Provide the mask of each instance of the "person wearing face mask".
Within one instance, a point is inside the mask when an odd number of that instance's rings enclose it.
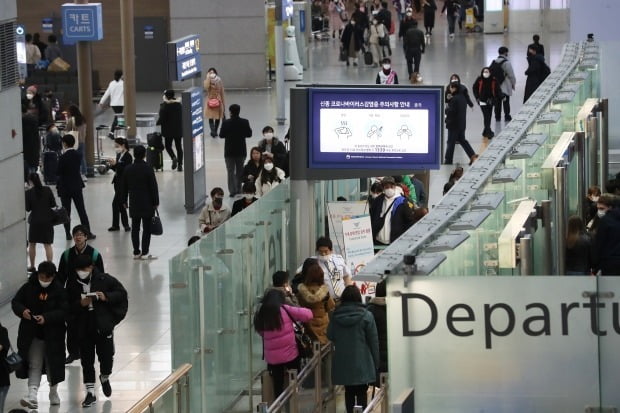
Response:
[[[258,199],[255,197],[256,189],[256,185],[252,182],[245,182],[242,188],[243,198],[237,200],[233,203],[231,216],[235,215],[243,210],[248,207]]]
[[[109,160],[111,169],[115,172],[112,182],[114,186],[114,197],[112,203],[112,226],[107,230],[111,232],[120,230],[119,223],[119,215],[125,231],[128,232],[131,230],[126,209],[123,207],[122,190],[121,186],[123,181],[123,175],[126,167],[132,164],[133,158],[130,153],[127,140],[124,138],[116,138],[114,143],[114,149],[116,153],[116,157]]]
[[[207,203],[203,208],[199,216],[199,231],[202,235],[210,232],[227,220],[231,216],[231,212],[227,205],[223,203],[224,193],[223,189],[219,187],[216,187],[211,190],[210,194],[212,201]]]
[[[460,5],[458,0],[445,0],[444,5],[441,11],[441,15],[446,12],[449,34],[449,38],[452,40],[455,36],[455,24],[458,18],[460,20]]]
[[[445,122],[448,133],[447,143],[445,151],[444,164],[451,165],[453,161],[453,157],[456,143],[460,144],[470,160],[470,166],[478,157],[466,138],[465,132],[466,128],[466,113],[467,109],[465,97],[459,93],[458,85],[455,83],[451,83],[448,87],[452,96],[447,105],[445,111]]]
[[[597,186],[590,186],[588,189],[586,198],[584,204],[583,218],[587,224],[586,227],[590,232],[593,226],[595,231],[594,219],[597,218],[597,203],[599,198],[601,194],[601,189]],[[596,226],[598,223],[598,219],[596,219]]]
[[[371,22],[369,29],[369,36],[368,40],[370,51],[372,55],[373,59],[373,67],[378,67],[382,54],[380,48],[380,40],[385,39],[388,34],[387,30],[382,23],[379,22],[375,15]]]
[[[551,72],[549,67],[545,62],[544,55],[537,54],[537,49],[531,45],[528,49],[528,54],[527,59],[528,63],[528,67],[524,74],[527,76],[524,94],[524,104],[529,98],[543,82]]]
[[[58,264],[58,270],[57,281],[63,286],[67,285],[70,280],[76,280],[78,277],[76,270],[76,260],[78,256],[84,254],[90,256],[98,270],[104,272],[104,264],[102,256],[98,250],[87,244],[88,238],[88,229],[81,225],[77,225],[72,230],[72,234],[74,245],[64,251],[60,257]],[[76,360],[80,359],[79,338],[75,326],[74,319],[69,315],[66,320],[67,326],[67,336],[66,345],[68,354],[65,360],[65,364],[69,364]]]
[[[112,82],[111,80],[106,90],[100,101],[99,106],[100,108],[111,107],[115,115],[108,137],[114,140],[114,131],[116,130],[118,123],[118,118],[116,115],[122,114],[124,110],[124,80],[122,79],[123,73],[121,69],[117,69],[114,73]]]
[[[266,153],[263,156],[263,166],[255,182],[256,182],[257,195],[262,196],[266,195],[271,190],[281,183],[285,178],[285,172],[281,169],[275,166],[274,163],[273,156]]]
[[[404,49],[409,77],[411,79],[414,73],[419,74],[422,54],[425,52],[425,38],[424,34],[417,26],[417,21],[412,19],[410,28],[408,28],[403,37],[403,47]]]
[[[504,111],[505,121],[508,122],[512,120],[510,113],[510,97],[515,89],[516,79],[512,65],[508,58],[508,48],[502,45],[498,50],[499,55],[494,61],[496,68],[498,65],[505,76],[503,80],[500,84],[501,97],[497,100],[495,107],[495,119],[497,123],[501,120],[501,111],[503,105]]]
[[[358,66],[359,53],[363,46],[363,30],[358,29],[357,22],[353,16],[345,27],[341,37],[341,46],[344,51],[347,58],[346,61],[346,66],[350,66],[351,60],[354,66]]]
[[[375,80],[376,84],[388,85],[399,84],[398,76],[396,72],[392,69],[391,64],[391,59],[385,58],[381,61],[382,67],[378,73]]]
[[[38,174],[33,173],[29,175],[28,180],[31,187],[25,194],[25,203],[26,211],[30,212],[28,219],[29,226],[28,235],[28,252],[30,265],[29,272],[35,272],[36,244],[43,244],[45,251],[47,261],[53,261],[53,254],[52,245],[54,238],[54,230],[52,220],[51,208],[57,207],[56,200],[50,188],[42,185],[41,181]]]
[[[18,291],[11,303],[13,312],[20,320],[18,333],[17,348],[19,354],[23,360],[23,369],[16,372],[17,378],[28,378],[28,394],[20,400],[20,404],[31,409],[38,409],[38,399],[37,395],[44,370],[50,387],[49,394],[50,405],[60,405],[60,400],[57,390],[57,384],[65,380],[64,355],[64,344],[65,318],[68,312],[68,303],[65,290],[61,284],[55,280],[56,268],[52,262],[44,261],[39,264],[37,271]]]
[[[265,126],[262,131],[263,139],[259,141],[258,146],[262,153],[270,154],[274,160],[275,166],[283,170],[286,174],[289,169],[288,164],[288,154],[285,145],[276,137],[274,137],[274,129],[270,126]]]
[[[231,197],[235,196],[241,192],[242,178],[245,158],[247,157],[247,150],[246,139],[251,138],[252,134],[252,130],[248,120],[240,117],[240,107],[237,103],[229,106],[230,118],[225,120],[222,125],[220,133],[220,137],[225,139],[224,148],[224,156],[227,172],[227,177],[228,189]]]
[[[161,131],[165,141],[165,148],[172,161],[172,170],[178,169],[179,173],[183,171],[182,127],[182,106],[179,100],[175,99],[175,93],[173,89],[169,89],[164,92],[163,101],[160,106],[158,119],[156,124],[161,126]],[[172,148],[173,140],[178,154],[175,154]]]
[[[225,117],[225,111],[224,88],[222,80],[219,76],[216,69],[212,67],[209,68],[203,85],[206,96],[205,101],[204,117],[207,118],[210,128],[210,134],[212,138],[216,138],[218,135],[218,129],[220,124],[220,120]]]
[[[477,102],[479,105],[483,115],[483,123],[484,125],[482,133],[484,146],[488,145],[490,139],[494,138],[494,133],[490,126],[493,112],[496,101],[501,97],[501,91],[498,83],[496,80],[491,74],[489,67],[484,67],[472,86],[473,93]]]
[[[129,207],[129,214],[132,220],[131,225],[131,234],[134,259],[149,260],[157,259],[157,257],[149,253],[151,237],[151,227],[152,219],[159,205],[159,194],[157,182],[153,168],[145,162],[146,149],[143,145],[138,145],[133,149],[134,155],[134,163],[126,167],[124,171],[121,189],[121,197],[124,207]],[[142,236],[140,239],[140,227],[142,223]]]
[[[602,275],[620,275],[620,198],[616,195],[605,193],[600,196],[597,201],[597,215],[600,219],[599,224],[594,237],[594,273],[600,271]]]
[[[397,195],[396,188],[396,183],[393,177],[387,176],[382,179],[383,193],[374,200],[370,208],[370,213],[373,238],[378,245],[389,245],[412,226],[414,222],[414,218],[412,206],[402,195]]]
[[[465,97],[467,104],[470,108],[474,108],[474,104],[470,97],[468,89],[465,85],[461,83],[460,76],[455,73],[451,75],[449,84],[445,87],[445,104],[449,103],[450,99],[452,98],[452,94],[450,92],[450,87],[449,89],[450,84],[455,83],[458,87],[459,94],[463,95]]]
[[[112,389],[109,378],[112,373],[114,351],[114,329],[124,318],[128,309],[128,297],[126,289],[116,278],[96,268],[90,256],[83,253],[75,259],[77,278],[70,281],[67,285],[67,291],[70,313],[75,322],[79,337],[83,382],[86,388],[86,395],[82,403],[83,408],[89,407],[96,403],[95,388],[96,375],[94,363],[96,353],[99,361],[99,379],[103,393],[107,397],[111,397]]]

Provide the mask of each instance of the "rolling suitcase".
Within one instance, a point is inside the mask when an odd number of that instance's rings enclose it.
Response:
[[[155,170],[163,170],[163,152],[161,149],[157,149],[153,147],[149,146],[147,149],[147,163]]]
[[[43,161],[43,172],[44,180],[45,184],[50,185],[55,185],[57,181],[57,175],[58,159],[59,157],[57,152],[51,151],[46,151],[42,153]]]
[[[364,61],[366,65],[372,65],[373,63],[373,57],[371,52],[369,51],[364,51],[363,55],[364,57]]]
[[[153,132],[155,133],[149,133],[147,136],[147,143],[148,147],[156,149],[163,151],[164,147],[164,144],[162,135],[158,132]]]

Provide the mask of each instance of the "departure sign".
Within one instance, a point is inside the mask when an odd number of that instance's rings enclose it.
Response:
[[[198,34],[194,34],[169,42],[167,47],[168,57],[168,66],[169,80],[174,81],[179,81],[194,77],[199,76],[201,72],[200,41]]]

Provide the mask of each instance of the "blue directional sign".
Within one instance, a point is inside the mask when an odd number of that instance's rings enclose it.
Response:
[[[198,34],[193,34],[167,43],[168,69],[168,76],[170,81],[180,81],[200,75],[201,71],[200,40]]]
[[[102,3],[96,3],[79,4],[71,3],[66,3],[61,6],[63,34],[63,40],[65,44],[74,44],[80,41],[97,41],[103,39],[102,8]]]

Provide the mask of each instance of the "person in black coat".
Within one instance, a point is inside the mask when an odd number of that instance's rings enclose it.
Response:
[[[165,140],[165,148],[172,161],[172,169],[178,169],[181,173],[183,162],[182,135],[182,105],[175,97],[175,93],[173,89],[169,89],[164,92],[163,101],[160,106],[159,113],[159,117],[156,124],[161,126],[161,132]],[[177,152],[176,156],[171,146],[174,141]]]
[[[524,94],[524,104],[550,73],[550,69],[545,62],[544,55],[537,54],[536,48],[531,45],[528,49],[528,67],[525,73],[527,77]]]
[[[274,161],[275,166],[283,170],[287,175],[289,169],[288,160],[288,156],[285,145],[274,136],[274,129],[270,126],[265,126],[262,131],[263,139],[258,142],[258,147],[262,153],[271,153]]]
[[[494,133],[490,126],[494,108],[497,102],[502,96],[500,86],[494,76],[493,76],[489,67],[483,67],[480,74],[475,81],[472,87],[472,90],[475,98],[480,107],[483,117],[483,125],[484,125],[482,133],[484,143],[488,145],[488,140],[494,138]]]
[[[134,163],[126,168],[124,172],[121,198],[125,207],[129,206],[129,214],[132,219],[131,227],[131,233],[134,259],[142,259],[147,260],[157,258],[149,253],[151,233],[151,225],[152,219],[159,204],[158,185],[153,168],[145,162],[146,150],[143,146],[139,145],[134,148]],[[143,230],[142,237],[142,242],[140,245],[140,224]]]
[[[538,41],[540,41],[540,37],[538,34],[534,34],[532,40],[533,38],[533,43],[529,44],[528,47],[528,52],[527,52],[529,55],[529,49],[532,48],[536,50],[536,54],[544,57],[545,53],[544,50],[544,46]]]
[[[232,209],[231,216],[235,215],[243,210],[248,207],[258,199],[255,197],[256,189],[256,185],[252,182],[247,182],[243,184],[242,190],[243,194],[243,198],[235,201],[233,204]]]
[[[116,153],[116,157],[110,160],[110,168],[115,171],[115,174],[112,183],[114,186],[114,197],[112,203],[112,225],[107,231],[119,231],[119,216],[125,230],[127,232],[131,230],[126,209],[123,206],[122,189],[123,175],[126,167],[132,164],[133,158],[130,153],[128,143],[125,138],[116,138],[114,143],[114,149]]]
[[[419,74],[420,68],[421,57],[425,50],[425,37],[423,32],[418,27],[415,18],[411,23],[411,27],[407,29],[407,30],[403,37],[403,46],[407,64],[408,74],[410,78],[414,72]]]
[[[39,139],[38,123],[36,118],[34,115],[27,113],[27,109],[25,105],[22,105],[22,128],[23,146],[24,168],[24,181],[27,181],[28,175],[37,171],[39,163],[41,143]]]
[[[470,165],[477,159],[477,155],[465,137],[467,104],[465,96],[460,93],[459,85],[452,81],[448,87],[451,97],[447,104],[445,111],[446,115],[445,123],[448,130],[447,146],[446,148],[444,164],[451,165],[453,161],[453,156],[456,143],[460,143],[470,160]]]
[[[25,194],[25,203],[26,211],[30,212],[28,219],[29,226],[28,237],[28,250],[30,265],[29,272],[35,272],[36,246],[37,243],[43,243],[47,261],[53,261],[53,252],[52,245],[54,238],[54,229],[52,208],[57,206],[54,195],[49,187],[43,186],[37,173],[31,173],[27,179],[31,187]]]
[[[21,319],[19,326],[17,344],[19,354],[24,361],[25,371],[19,371],[15,374],[20,378],[28,378],[28,395],[21,399],[21,404],[32,409],[38,409],[37,394],[43,372],[45,372],[50,386],[49,396],[51,405],[56,405],[60,403],[57,391],[57,384],[65,380],[64,354],[65,320],[68,310],[68,303],[64,288],[59,282],[55,281],[56,267],[52,262],[45,261],[39,264],[37,273],[32,275],[29,279],[18,291],[12,301],[12,309],[15,315]]]
[[[375,243],[381,245],[388,245],[395,240],[406,231],[414,224],[413,209],[404,196],[397,194],[395,189],[396,185],[394,178],[389,175],[382,180],[383,193],[374,199],[370,207],[371,226]]]
[[[594,260],[595,274],[599,269],[602,275],[620,275],[620,201],[617,196],[610,194],[602,194],[599,198],[597,204],[598,214],[600,221],[594,239]]]
[[[8,334],[8,330],[0,323],[0,412],[4,412],[4,406],[5,402],[10,386],[10,374],[7,365],[5,361],[9,350],[11,346]]]
[[[380,360],[377,372],[377,377],[375,385],[377,387],[381,387],[380,378],[380,374],[388,372],[388,345],[386,299],[386,281],[384,280],[376,284],[375,291],[375,297],[372,298],[367,308],[369,312],[373,315],[377,329],[379,344],[379,360]]]
[[[250,182],[254,182],[260,173],[262,169],[262,153],[259,147],[252,147],[250,151],[250,157],[243,170],[242,181],[243,183]]]
[[[67,211],[70,218],[71,214],[71,201],[73,201],[79,216],[81,224],[89,231],[88,238],[95,239],[96,237],[90,230],[90,226],[88,216],[86,212],[82,190],[84,186],[81,175],[80,170],[82,159],[82,155],[74,149],[75,143],[75,138],[70,134],[65,134],[62,139],[64,153],[59,157],[57,171],[57,189],[62,205]],[[64,225],[67,240],[71,240],[70,227],[70,221]]]
[[[79,336],[83,380],[87,393],[81,407],[91,407],[96,401],[94,388],[95,384],[95,353],[98,357],[100,368],[100,380],[103,392],[106,397],[110,397],[112,393],[109,377],[112,373],[114,349],[113,329],[126,315],[128,308],[128,297],[126,289],[115,277],[99,271],[94,265],[90,256],[84,254],[77,257],[76,266],[78,278],[70,281],[67,285],[68,300],[71,314],[74,318]]]
[[[347,58],[346,65],[350,66],[350,59],[352,60],[354,67],[358,65],[359,52],[362,48],[364,43],[363,36],[363,29],[358,29],[357,26],[358,22],[352,17],[348,24],[344,28],[341,38],[341,46],[344,51]]]
[[[219,134],[221,138],[225,138],[224,155],[227,172],[229,194],[232,197],[241,192],[242,178],[245,158],[247,157],[247,148],[245,140],[252,136],[252,130],[248,120],[240,117],[240,106],[237,104],[232,104],[229,108],[230,118],[223,121]]]
[[[468,89],[461,81],[460,76],[455,73],[451,75],[449,84],[447,85],[445,89],[444,102],[447,104],[450,100],[452,96],[451,92],[449,87],[451,83],[455,83],[458,85],[458,89],[459,93],[465,97],[467,104],[470,108],[474,108],[474,104],[470,97]]]

